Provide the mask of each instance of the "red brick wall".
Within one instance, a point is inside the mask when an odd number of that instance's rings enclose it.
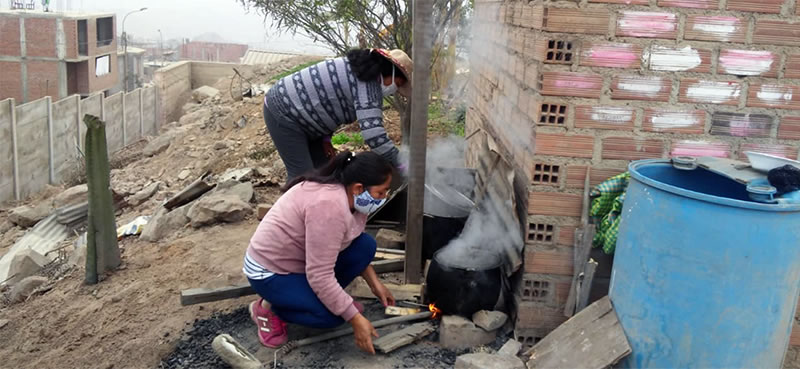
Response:
[[[27,68],[27,86],[28,88],[27,101],[32,101],[45,96],[54,96],[57,101],[59,86],[59,77],[58,68],[59,62],[55,61],[32,61],[30,60],[26,62]]]
[[[20,40],[20,32],[19,19],[15,18],[0,16],[0,55],[9,56],[19,56],[21,52],[19,40]]]
[[[515,120],[520,119],[535,131],[533,157],[523,164],[530,172],[524,277],[540,283],[547,278],[570,278],[572,264],[572,233],[579,221],[586,168],[590,168],[590,181],[594,185],[624,170],[631,160],[686,155],[703,155],[742,159],[744,151],[755,150],[793,158],[798,157],[800,133],[800,5],[794,0],[591,0],[587,2],[476,0],[475,11],[467,132],[482,129],[503,146],[523,143],[502,137],[506,126],[522,124]],[[523,299],[524,305],[541,313],[537,319],[523,310],[516,327],[527,334],[545,334],[558,320],[544,308],[563,309],[563,304]],[[524,148],[511,147],[508,152],[525,152]],[[508,161],[520,161],[512,154]]]
[[[26,56],[31,57],[50,57],[54,58],[57,56],[56,47],[56,19],[38,18],[25,18],[25,25],[26,49]]]
[[[65,35],[66,57],[68,59],[75,59],[78,57],[77,24],[77,20],[63,19],[63,27]]]
[[[22,102],[24,98],[22,94],[22,85],[20,77],[21,75],[21,63],[17,62],[8,62],[0,61],[0,81],[0,100],[8,98],[13,98],[18,102]]]

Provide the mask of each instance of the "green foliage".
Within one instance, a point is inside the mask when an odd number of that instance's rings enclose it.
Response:
[[[348,143],[352,143],[358,146],[364,145],[365,141],[361,133],[357,132],[353,133],[342,132],[332,136],[331,143],[335,145],[342,145]]]
[[[264,160],[268,158],[274,152],[274,148],[273,150],[260,149],[262,150],[256,150],[248,154],[248,157],[254,160]]]
[[[302,64],[288,70],[273,76],[268,79],[269,82],[276,81],[301,70],[314,65],[320,62],[322,60],[313,61],[306,63]]]
[[[466,106],[462,105],[454,107],[449,107],[441,100],[435,100],[428,106],[429,130],[442,135],[452,135],[465,136]]]

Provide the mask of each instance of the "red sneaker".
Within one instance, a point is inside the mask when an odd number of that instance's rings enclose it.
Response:
[[[285,323],[269,309],[262,307],[262,299],[258,299],[249,305],[249,310],[252,320],[256,323],[258,330],[258,336],[262,345],[271,348],[277,348],[288,342],[288,334]]]

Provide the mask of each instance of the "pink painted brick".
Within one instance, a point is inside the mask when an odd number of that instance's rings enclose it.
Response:
[[[562,96],[568,96],[594,98],[599,98],[602,91],[603,83],[603,77],[595,74],[566,72],[542,72],[542,87],[540,91],[541,95]]]
[[[710,134],[717,135],[739,137],[764,138],[770,137],[775,121],[773,117],[765,114],[749,114],[722,112],[716,112],[712,114],[712,124]]]
[[[642,128],[644,131],[669,133],[698,134],[703,134],[705,130],[706,112],[701,110],[682,111],[678,110],[646,108]]]
[[[794,160],[797,159],[798,148],[795,146],[772,144],[744,143],[741,145],[739,159],[744,161],[748,161],[745,152],[750,151],[768,154]]]
[[[687,8],[710,9],[719,9],[719,0],[659,0],[657,4],[658,6],[667,7],[680,7]]]
[[[730,144],[721,142],[696,141],[692,140],[683,140],[681,141],[673,142],[670,154],[671,157],[682,156],[693,156],[697,157],[702,156],[707,156],[723,158],[731,158],[731,148]]]
[[[693,79],[682,79],[680,84],[679,101],[685,103],[698,103],[728,105],[738,105],[741,94],[742,87],[740,82],[730,81],[712,81]]]
[[[800,86],[783,84],[754,84],[750,85],[748,97],[747,106],[754,107],[775,108],[800,110]]]
[[[713,41],[724,42],[734,42],[741,43],[745,42],[748,25],[747,21],[742,18],[723,16],[714,16],[688,15],[684,34],[684,38],[688,40]]]
[[[677,37],[678,21],[676,14],[672,13],[649,12],[629,11],[623,11],[618,15],[616,36],[621,36],[634,37],[655,38],[674,39]]]
[[[585,66],[619,68],[640,68],[643,49],[641,45],[628,44],[624,43],[609,43],[603,42],[601,43],[589,43],[583,46],[580,61],[580,65]]]
[[[649,69],[657,71],[689,72],[708,73],[711,71],[711,51],[707,49],[697,49],[687,45],[680,47],[654,45],[650,47],[649,60]]]
[[[598,106],[581,105],[575,107],[575,128],[582,128],[610,129],[619,130],[632,130],[634,125],[635,115],[635,110],[630,107]]]
[[[668,102],[672,88],[672,83],[669,79],[661,77],[623,76],[616,76],[612,82],[611,91],[612,95],[612,99],[657,101]]]
[[[780,62],[780,56],[771,51],[724,49],[720,51],[718,67],[718,73],[741,76],[759,76],[776,78]]]

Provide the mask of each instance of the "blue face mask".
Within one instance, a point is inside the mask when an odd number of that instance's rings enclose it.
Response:
[[[382,206],[386,199],[376,199],[369,193],[370,192],[366,190],[358,195],[354,195],[354,206],[355,210],[363,214],[368,215],[376,211]]]

